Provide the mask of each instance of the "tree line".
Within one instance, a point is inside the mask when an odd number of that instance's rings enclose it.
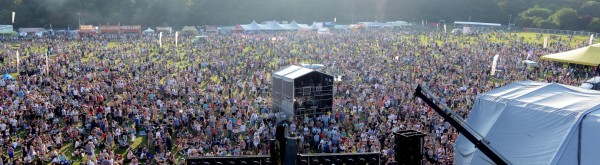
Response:
[[[311,23],[315,21],[332,21],[336,19],[337,23],[346,24],[363,21],[376,21],[383,22],[400,20],[411,22],[420,22],[424,20],[431,22],[471,21],[500,23],[506,25],[509,21],[521,27],[560,28],[559,29],[600,31],[600,0],[5,0],[0,2],[0,24],[11,24],[11,12],[16,11],[15,27],[47,27],[51,25],[55,28],[76,28],[78,24],[120,24],[151,26],[222,25],[231,25],[248,23],[254,20],[258,22],[273,20],[297,21],[303,23]]]

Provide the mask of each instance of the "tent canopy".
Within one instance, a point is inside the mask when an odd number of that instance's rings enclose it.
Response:
[[[578,87],[529,81],[513,83],[503,87],[495,89],[479,96],[478,97],[468,118],[467,123],[501,155],[513,164],[594,164],[600,161],[596,153],[600,145],[598,141],[600,137],[600,112],[600,91],[587,90]],[[460,135],[455,144],[455,164],[493,164],[489,158],[476,148],[462,135]]]
[[[197,27],[191,26],[186,26],[180,31],[183,33],[198,33],[197,29],[195,28]]]
[[[267,21],[266,27],[271,30],[288,30],[290,29],[289,26],[285,27],[275,21],[269,21],[268,23]]]
[[[255,22],[257,21],[252,21],[250,24],[240,25],[245,31],[256,31],[265,30],[265,28],[261,25],[257,23]]]
[[[145,33],[153,33],[156,31],[152,30],[154,29],[148,28],[142,32]]]
[[[546,60],[562,62],[569,63],[585,65],[592,66],[596,66],[600,65],[600,44],[597,44],[589,46],[569,51],[553,54],[542,56],[541,59],[546,59]]]

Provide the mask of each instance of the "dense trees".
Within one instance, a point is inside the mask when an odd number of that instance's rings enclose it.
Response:
[[[17,11],[15,27],[36,27],[52,25],[59,28],[76,27],[81,17],[81,24],[140,24],[146,26],[155,26],[168,25],[173,26],[196,25],[231,25],[241,23],[248,23],[254,20],[260,22],[270,20],[295,20],[299,22],[310,23],[314,21],[332,21],[336,17],[338,22],[346,24],[361,21],[389,21],[402,20],[414,22],[425,20],[432,22],[443,20],[447,22],[458,21],[467,21],[494,22],[504,24],[508,23],[509,19],[518,26],[529,27],[544,27],[553,26],[575,30],[590,29],[596,28],[590,22],[600,17],[600,5],[599,0],[84,0],[2,0],[0,4],[0,24],[10,24],[10,12]],[[570,10],[561,10],[568,7]]]

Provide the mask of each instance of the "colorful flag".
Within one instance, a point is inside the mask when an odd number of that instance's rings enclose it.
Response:
[[[499,55],[495,55],[493,58],[493,60],[491,68],[491,74],[492,76],[495,75],[496,68],[499,57]]]
[[[162,33],[164,32],[160,32],[159,35],[159,46],[162,47]]]
[[[16,63],[17,67],[17,72],[19,72],[19,67],[20,59],[19,55],[20,57],[19,52],[17,49],[16,53],[17,65]]]
[[[444,33],[447,33],[447,27],[445,23],[444,26]]]
[[[46,74],[49,74],[49,65],[48,56],[48,52],[45,57],[46,65]]]

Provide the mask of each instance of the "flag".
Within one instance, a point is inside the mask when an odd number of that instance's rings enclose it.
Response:
[[[16,13],[14,12],[12,12],[12,23],[13,25],[15,21],[15,17]]]
[[[594,34],[591,34],[589,42],[589,45],[592,45],[593,43],[594,38]]]
[[[20,58],[19,57],[19,52],[17,49],[16,53],[17,65],[17,73],[19,69]]]
[[[547,48],[548,42],[548,37],[544,37],[544,39],[543,48]]]
[[[49,74],[49,65],[48,56],[48,52],[45,57],[46,65],[46,74]]]
[[[175,34],[175,38],[176,48],[178,45],[178,32],[176,32]]]
[[[159,35],[159,46],[162,47],[162,33],[164,32],[160,32]]]
[[[444,26],[444,33],[447,33],[447,27],[445,23]]]
[[[491,74],[492,76],[495,75],[495,74],[497,63],[499,59],[499,55],[495,55],[493,58],[493,60],[491,68]]]

